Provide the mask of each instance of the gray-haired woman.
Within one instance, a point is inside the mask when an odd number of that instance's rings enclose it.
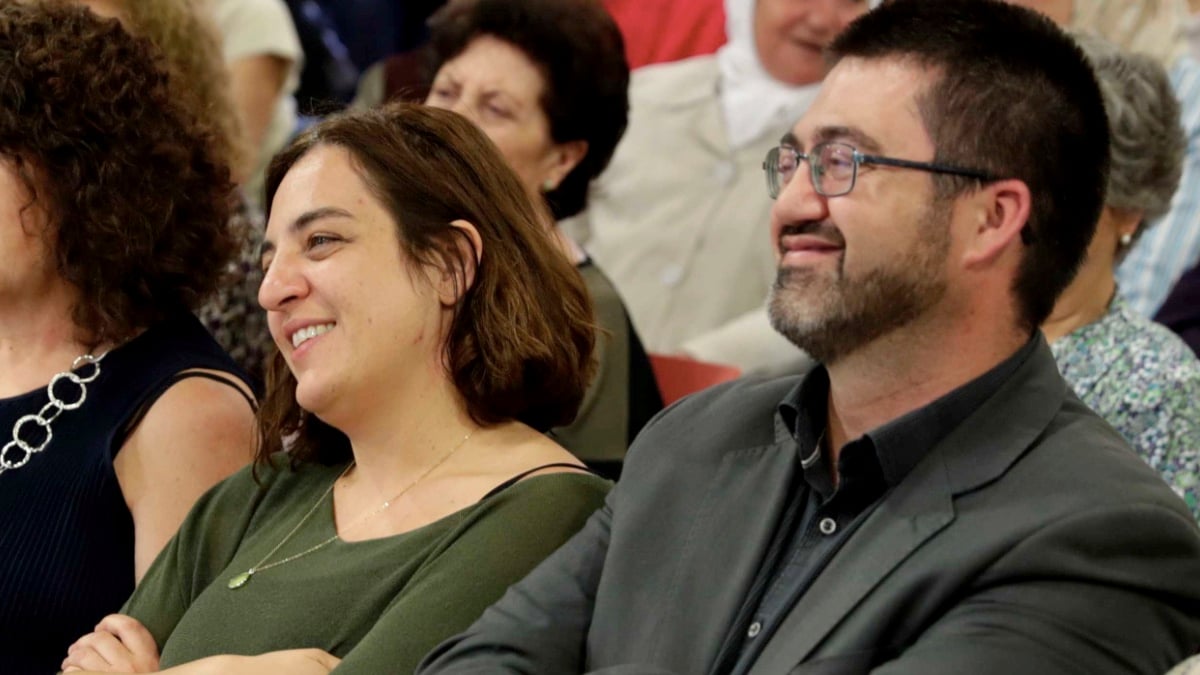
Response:
[[[1079,41],[1092,63],[1104,95],[1111,136],[1111,169],[1105,203],[1084,263],[1042,327],[1064,375],[1081,399],[1112,424],[1185,500],[1199,519],[1200,513],[1200,361],[1176,335],[1136,313],[1116,294],[1115,267],[1148,222],[1167,211],[1180,179],[1186,140],[1180,125],[1179,107],[1163,67],[1151,57],[1126,53],[1099,38],[1081,34]]]

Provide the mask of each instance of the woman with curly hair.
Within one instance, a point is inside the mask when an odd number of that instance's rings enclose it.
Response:
[[[266,273],[260,295],[277,348],[260,417],[261,443],[257,465],[230,478],[200,501],[123,610],[72,646],[63,669],[137,673],[168,666],[176,673],[324,673],[341,658],[339,673],[411,673],[422,656],[442,640],[468,626],[513,583],[569,538],[600,505],[609,486],[542,433],[574,417],[591,375],[594,328],[585,284],[546,233],[518,179],[483,135],[466,119],[445,111],[418,106],[398,106],[331,118],[305,133],[274,159],[266,180],[271,206],[262,263]]]
[[[129,32],[152,42],[163,55],[170,78],[168,85],[171,95],[187,110],[211,123],[214,128],[214,153],[226,161],[235,183],[240,181],[250,169],[250,155],[242,127],[230,96],[230,76],[222,60],[221,39],[205,0],[78,0],[100,16],[119,19]]]
[[[272,155],[286,143],[296,124],[296,104],[292,95],[298,86],[303,56],[290,12],[284,0],[79,0],[101,15],[121,18],[131,32],[152,39],[164,52],[172,69],[184,74],[188,91],[179,86],[177,94],[202,110],[220,100],[212,111],[223,132],[233,143],[224,148],[232,151],[235,181],[246,186],[246,195],[256,210],[260,210],[263,173]],[[215,72],[210,66],[214,58],[224,67]]]
[[[153,47],[83,9],[55,1],[0,4],[0,260],[0,515],[0,649],[4,673],[49,672],[56,668],[70,640],[121,605],[202,492],[246,462],[253,448],[252,405],[240,371],[189,312],[212,292],[234,246],[226,227],[231,186],[224,163],[214,151],[213,135],[173,100]]]
[[[169,75],[168,88],[171,96],[193,115],[211,123],[214,129],[215,152],[230,168],[237,183],[252,170],[252,160],[231,95],[231,79],[223,61],[220,37],[212,20],[209,3],[204,0],[79,0],[102,17],[118,18],[130,33],[148,39],[162,52]],[[257,290],[262,278],[257,258],[262,239],[263,224],[260,211],[250,207],[244,193],[240,192],[228,226],[239,241],[239,251],[228,267],[216,292],[196,310],[197,316],[234,360],[257,381],[261,381],[271,346],[264,315],[256,301]]]

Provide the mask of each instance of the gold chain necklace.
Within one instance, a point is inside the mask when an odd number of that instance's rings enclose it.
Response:
[[[226,586],[232,590],[239,589],[249,582],[252,576],[258,573],[293,561],[311,554],[329,545],[339,538],[340,534],[336,532],[328,538],[304,550],[277,561],[266,563],[272,556],[293,537],[332,492],[337,481],[341,479],[356,465],[352,462],[346,469],[341,472],[296,525],[262,559],[245,571],[230,578]],[[445,462],[463,446],[471,436],[475,429],[471,429],[454,448],[445,454],[395,495],[373,510],[361,516],[343,529],[341,533],[348,533],[385,510]]]

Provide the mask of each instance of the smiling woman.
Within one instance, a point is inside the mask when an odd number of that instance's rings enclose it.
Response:
[[[541,432],[570,420],[581,402],[591,369],[594,329],[584,283],[542,227],[517,178],[470,122],[452,113],[424,107],[399,106],[331,118],[305,133],[275,159],[268,174],[269,218],[262,259],[265,276],[260,295],[278,351],[268,375],[268,394],[260,414],[261,448],[256,468],[234,476],[204,498],[122,612],[76,643],[64,664],[67,670],[128,672],[173,665],[172,672],[324,672],[338,663],[338,672],[411,672],[426,651],[469,624],[508,587],[573,534],[602,502],[609,483],[584,472],[579,462]]]

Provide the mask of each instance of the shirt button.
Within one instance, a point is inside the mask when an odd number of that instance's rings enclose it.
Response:
[[[749,626],[747,633],[748,638],[755,638],[761,631],[762,627],[761,622],[756,621]]]
[[[831,535],[835,533],[837,529],[836,521],[831,518],[825,517],[819,523],[819,530],[825,535]]]

